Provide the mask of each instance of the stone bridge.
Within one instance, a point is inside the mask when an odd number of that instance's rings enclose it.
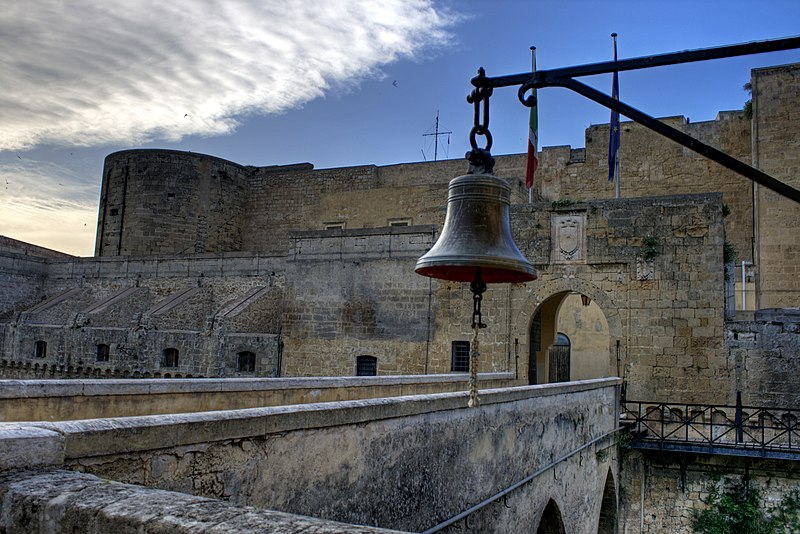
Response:
[[[559,532],[584,533],[616,532],[619,468],[616,440],[619,416],[619,379],[611,378],[566,383],[481,390],[481,407],[466,409],[467,393],[452,392],[175,414],[49,422],[9,423],[0,424],[0,527],[8,532],[70,528],[74,533],[126,528],[191,528],[201,531],[250,531],[267,526],[281,532],[371,532],[370,527],[432,533],[454,525],[480,532]],[[189,393],[194,381],[152,381],[151,387],[173,388],[175,397]],[[110,381],[81,381],[86,397],[96,394],[101,383],[114,387]]]

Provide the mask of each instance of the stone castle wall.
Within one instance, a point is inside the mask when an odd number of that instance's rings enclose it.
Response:
[[[761,494],[761,508],[769,512],[774,512],[781,499],[792,491],[800,492],[800,471],[795,462],[713,455],[677,454],[661,451],[655,452],[630,450],[622,453],[620,483],[620,534],[659,534],[665,532],[680,534],[690,534],[695,532],[691,527],[693,514],[708,507],[702,500],[708,499],[712,486],[720,487],[745,480]]]
[[[797,132],[800,114],[800,64],[788,65],[754,70],[751,79],[753,98],[753,165],[794,188],[800,188],[800,137]],[[800,307],[800,247],[797,236],[800,231],[800,205],[762,187],[756,186],[757,229],[755,233],[758,255],[757,260],[758,308]]]
[[[43,293],[3,330],[7,377],[21,377],[33,367],[34,376],[82,375],[121,376],[236,376],[236,353],[249,349],[259,357],[254,376],[353,376],[358,356],[376,356],[378,374],[450,373],[452,342],[471,340],[472,301],[467,285],[431,280],[413,273],[415,260],[430,247],[435,235],[431,226],[300,232],[290,238],[290,255],[281,257],[239,254],[83,259],[49,264]],[[530,329],[535,312],[549,299],[575,293],[589,296],[607,321],[606,345],[594,354],[594,360],[576,360],[573,377],[596,377],[627,373],[633,396],[668,400],[675,395],[712,402],[729,402],[735,392],[716,386],[713,378],[732,374],[722,344],[724,275],[722,267],[723,225],[720,195],[594,201],[567,206],[542,203],[514,206],[510,215],[516,242],[535,265],[540,279],[528,284],[489,287],[483,305],[486,328],[480,333],[481,372],[513,372],[521,381],[530,382]],[[581,255],[566,261],[557,257],[563,244],[556,223],[566,219],[580,223]],[[162,350],[177,347],[180,356],[178,368],[162,368]],[[637,260],[648,236],[658,241],[656,257],[648,261]],[[109,344],[110,362],[94,362],[97,343]],[[34,345],[39,339],[48,342],[47,358],[34,358]],[[549,382],[545,367],[539,366],[536,382]]]
[[[743,405],[770,407],[798,407],[797,387],[800,374],[800,309],[780,310],[763,310],[755,313],[755,321],[733,321],[726,323],[725,340],[726,352],[730,362],[735,367],[735,379],[737,390],[741,391]]]

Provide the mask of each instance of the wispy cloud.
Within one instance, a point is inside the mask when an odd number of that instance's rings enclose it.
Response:
[[[58,164],[26,159],[0,163],[0,234],[77,255],[87,256],[92,254],[92,245],[96,229],[97,202],[99,187],[99,176],[95,179],[87,178],[88,173],[77,172]]]
[[[31,2],[9,2],[0,12],[0,36],[7,49],[0,57],[0,77],[4,85],[0,100],[3,123],[0,150],[25,150],[41,144],[88,146],[115,144],[132,145],[160,139],[174,141],[191,134],[212,135],[229,133],[237,126],[237,118],[250,113],[271,113],[290,109],[319,96],[332,86],[348,85],[378,73],[381,66],[401,58],[414,57],[433,46],[447,43],[454,17],[435,9],[430,0],[327,0],[316,2],[296,0],[170,0],[131,0],[123,3],[98,0],[35,0]]]

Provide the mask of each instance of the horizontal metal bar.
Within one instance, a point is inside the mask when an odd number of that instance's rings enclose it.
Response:
[[[693,50],[689,50],[663,54],[561,68],[493,77],[473,77],[473,85],[479,86],[503,87],[521,85],[531,81],[537,85],[548,86],[548,80],[565,77],[575,77],[633,70],[693,62],[794,49],[800,48],[800,36],[760,41]]]
[[[767,449],[716,445],[712,446],[697,445],[675,442],[638,442],[634,441],[630,445],[632,448],[640,450],[654,450],[684,453],[708,454],[743,457],[751,457],[788,460],[800,461],[800,450],[796,452],[790,451],[780,451]]]
[[[672,403],[652,401],[630,400],[625,400],[625,406],[630,405],[660,407],[682,407],[686,406],[694,408],[700,408],[704,409],[711,408],[725,408],[733,410],[737,407],[735,405],[719,404],[701,404],[679,403]],[[763,411],[796,413],[800,414],[800,408],[789,408],[763,407],[748,405],[743,405],[741,409],[751,411]]]

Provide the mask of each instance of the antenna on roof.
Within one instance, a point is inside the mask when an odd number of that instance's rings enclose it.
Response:
[[[449,137],[452,131],[439,131],[439,110],[437,110],[435,124],[435,128],[433,133],[429,133],[423,134],[423,137],[428,136],[434,136],[434,161],[437,161],[438,157],[438,137],[446,135],[448,136],[448,146],[449,144]]]

